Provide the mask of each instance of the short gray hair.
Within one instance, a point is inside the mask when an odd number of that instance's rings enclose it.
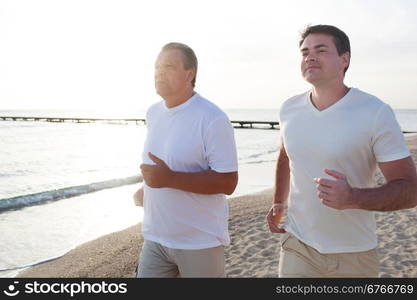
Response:
[[[195,76],[191,82],[193,87],[195,87],[196,78],[197,74],[198,63],[197,58],[194,52],[191,47],[182,43],[175,42],[171,42],[162,47],[162,51],[169,50],[173,50],[175,49],[180,51],[183,55],[183,60],[184,66],[186,70],[193,69],[195,69]]]

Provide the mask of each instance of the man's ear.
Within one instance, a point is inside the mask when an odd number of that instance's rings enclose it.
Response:
[[[350,62],[350,52],[346,52],[341,55],[341,56],[343,60],[343,62],[345,66],[345,68],[349,66]]]
[[[190,82],[194,79],[196,74],[196,70],[193,68],[190,69],[186,71],[188,72],[187,78]]]

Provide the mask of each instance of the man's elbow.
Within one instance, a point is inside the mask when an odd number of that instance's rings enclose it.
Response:
[[[413,188],[413,192],[414,194],[412,199],[415,201],[412,201],[412,206],[411,208],[417,207],[417,179],[414,183]]]
[[[236,172],[232,172],[234,173],[229,173],[228,172],[227,177],[224,182],[225,183],[224,190],[224,194],[229,195],[233,194],[234,190],[235,191],[238,181],[238,173]]]
[[[407,208],[409,209],[417,207],[417,178],[410,183],[409,195],[408,199],[411,199],[408,201],[408,205],[409,204]]]

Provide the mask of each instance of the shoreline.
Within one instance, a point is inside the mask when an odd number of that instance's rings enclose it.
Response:
[[[132,196],[139,184],[132,184],[115,188],[107,189],[70,198],[54,201],[39,205],[28,206],[20,210],[9,211],[0,214],[0,226],[3,233],[0,237],[0,244],[4,245],[0,250],[0,277],[14,277],[19,273],[34,267],[60,258],[80,246],[108,234],[126,229],[142,221],[143,209],[134,205]],[[259,191],[273,185],[273,157],[276,157],[276,153],[272,153],[265,161],[254,164],[239,164],[240,176],[239,183],[233,195],[227,197],[230,198]],[[252,174],[256,174],[257,181],[250,180]]]
[[[140,233],[141,222],[125,229],[108,234],[91,241],[85,243],[75,248],[56,260],[28,268],[19,272],[15,278],[33,277],[74,278],[82,277],[89,278],[95,277],[104,278],[112,277],[115,278],[125,278],[134,277],[136,264],[143,241],[143,237]],[[244,238],[241,236],[243,228],[251,224],[244,224],[251,219],[259,222],[259,218],[264,219],[264,212],[269,209],[272,198],[272,187],[264,190],[249,194],[229,198],[229,209],[230,218],[236,221],[229,224],[229,228],[231,239],[231,243],[224,251],[231,253],[226,258],[226,264],[236,259],[235,247],[241,243],[246,243],[254,238],[252,235]],[[269,240],[279,243],[279,236],[277,235]],[[255,196],[256,202],[252,201]],[[267,230],[266,224],[264,229]]]
[[[272,187],[259,192],[241,195],[229,198],[230,214],[229,229],[232,243],[225,249],[226,257],[226,277],[277,277],[279,256],[278,250],[280,235],[269,232],[265,220],[265,216],[272,200]],[[21,271],[16,277],[41,277],[64,278],[92,277],[101,278],[121,278],[134,277],[134,273],[143,238],[140,233],[140,223],[126,229],[108,234],[79,246],[69,252],[59,259]],[[380,277],[417,277],[417,229],[414,225],[417,221],[417,208],[405,210],[375,214],[377,223],[378,247],[381,264]],[[407,144],[411,152],[415,164],[417,165],[417,135],[406,136]],[[382,184],[383,180],[381,173],[377,174],[378,184]]]

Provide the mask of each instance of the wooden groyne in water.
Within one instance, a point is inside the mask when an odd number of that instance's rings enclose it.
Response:
[[[268,125],[270,126],[269,129],[279,129],[279,122],[275,121],[232,121],[230,122],[236,126],[233,127],[242,128],[260,128],[258,125],[261,125],[261,129],[262,128],[265,128],[265,126],[263,125]],[[267,126],[266,129],[268,129],[268,127]]]
[[[9,116],[0,116],[0,121],[33,121],[56,122],[61,123],[65,122],[86,123],[102,122],[106,123],[117,124],[140,124],[142,125],[146,123],[146,119],[137,119],[129,118],[125,119],[109,118],[79,118],[57,117],[31,117]],[[279,122],[275,121],[264,121],[232,120],[231,122],[235,128],[242,128],[265,129],[279,129]],[[401,131],[406,134],[417,133],[414,131]]]
[[[79,118],[57,117],[38,117],[4,116],[0,116],[0,120],[5,121],[32,121],[55,122],[61,123],[65,122],[86,123],[102,122],[106,123],[127,124],[144,124],[146,123],[145,119],[127,119],[105,118]],[[248,128],[279,129],[279,122],[273,121],[253,121],[233,120],[231,122],[235,128]]]
[[[0,116],[0,120],[5,121],[32,121],[55,122],[61,123],[65,122],[86,123],[100,122],[109,123],[127,124],[131,123],[140,124],[145,124],[145,119],[127,119],[105,118],[81,118],[59,117],[31,117],[9,116]]]

